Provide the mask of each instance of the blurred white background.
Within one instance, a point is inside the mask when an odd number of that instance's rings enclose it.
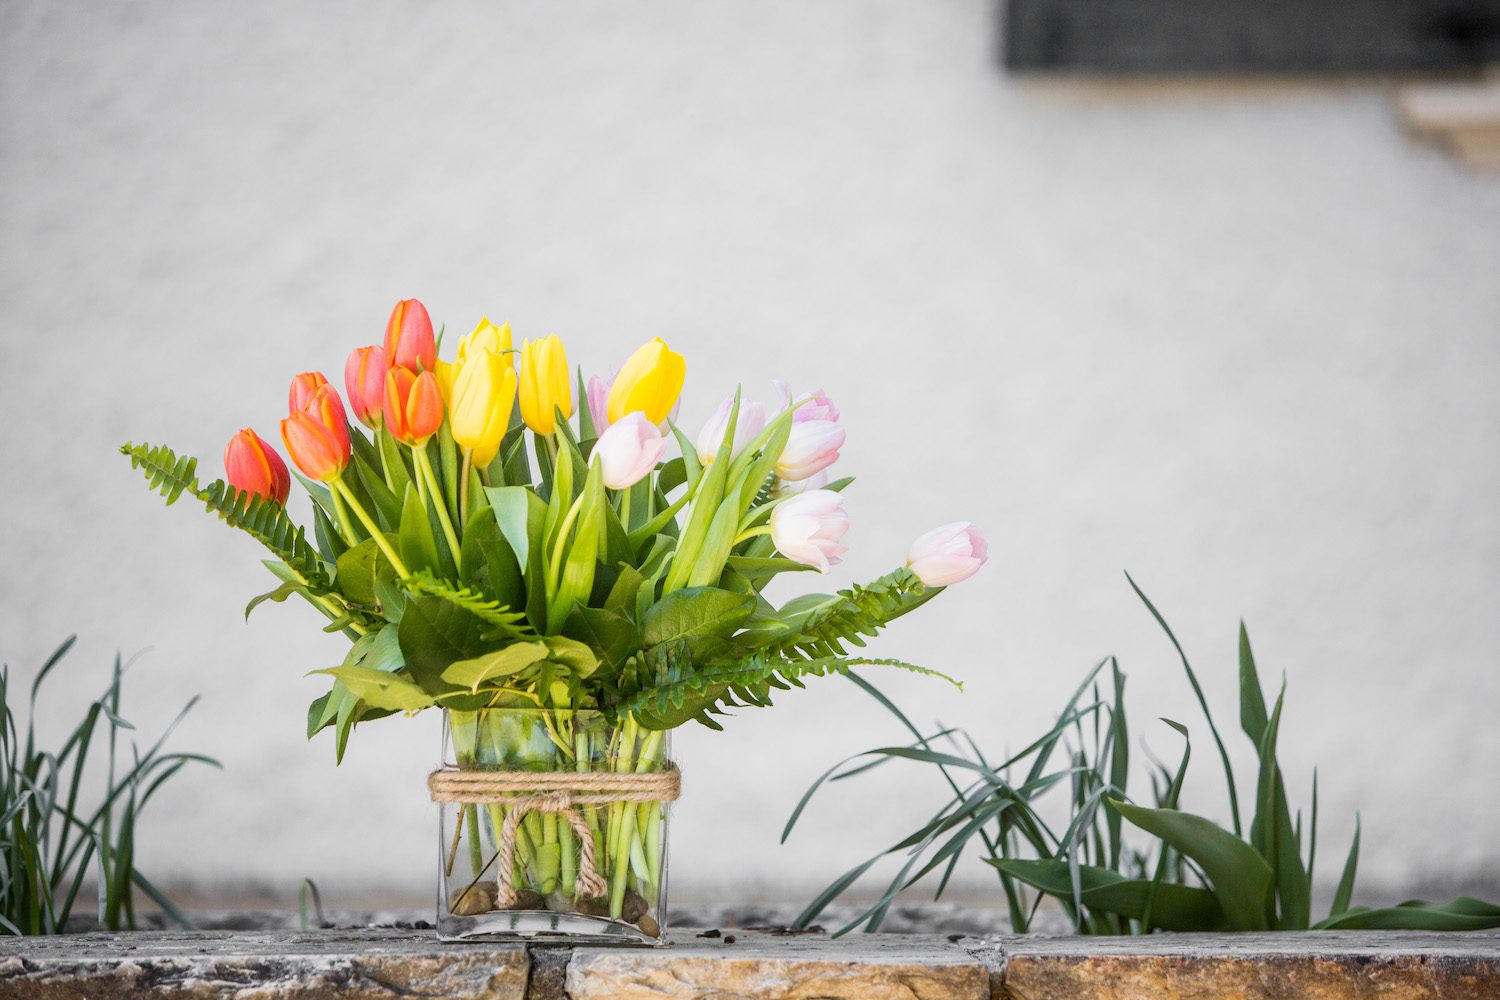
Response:
[[[1175,759],[1179,742],[1155,717],[1180,718],[1198,738],[1187,804],[1226,814],[1210,741],[1169,646],[1124,582],[1128,568],[1178,629],[1246,772],[1251,753],[1235,722],[1236,621],[1247,619],[1268,686],[1289,684],[1281,741],[1292,797],[1303,804],[1319,764],[1323,877],[1332,877],[1361,810],[1365,899],[1433,886],[1494,885],[1500,866],[1500,614],[1500,187],[1403,138],[1379,81],[1084,83],[1013,78],[996,67],[993,5],[979,0],[794,3],[46,3],[0,2],[0,469],[0,655],[24,681],[70,631],[82,638],[39,711],[56,734],[104,682],[113,651],[150,649],[130,671],[125,713],[152,734],[195,692],[204,696],[173,742],[222,757],[224,774],[185,773],[151,806],[140,864],[163,884],[294,894],[301,876],[317,878],[329,903],[430,889],[435,818],[422,781],[437,755],[437,717],[362,727],[337,770],[329,739],[303,740],[304,707],[325,685],[302,675],[343,656],[309,608],[267,605],[243,622],[244,601],[273,584],[255,544],[185,503],[167,511],[114,449],[124,439],[169,442],[216,474],[224,441],[246,424],[274,440],[290,375],[314,367],[338,376],[349,348],[378,340],[394,300],[417,295],[452,334],[487,314],[527,337],[559,332],[586,371],[609,372],[641,341],[660,334],[689,358],[682,422],[693,429],[737,381],[765,397],[773,376],[829,391],[845,413],[853,551],[829,586],[884,573],[922,529],[962,517],[980,523],[993,546],[986,571],[896,627],[877,649],[963,676],[964,694],[935,681],[871,674],[920,721],[966,725],[994,753],[1029,742],[1096,659],[1117,653],[1128,676],[1134,725],[1159,756]],[[926,818],[941,789],[922,769],[890,767],[816,801],[787,846],[779,831],[803,787],[841,756],[903,738],[896,724],[848,682],[833,678],[710,731],[678,734],[686,790],[672,829],[674,895],[800,898]],[[987,868],[960,870],[963,894],[997,900]]]

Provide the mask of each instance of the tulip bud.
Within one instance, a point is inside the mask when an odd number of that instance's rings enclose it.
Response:
[[[606,380],[598,376],[592,376],[587,383],[586,394],[586,402],[595,431],[596,436],[601,435],[609,426],[607,411],[607,398],[614,379]]]
[[[431,436],[439,430],[443,420],[444,406],[437,380],[430,370],[415,375],[406,367],[398,366],[387,371],[383,404],[383,415],[387,429],[401,442],[416,447],[423,446]]]
[[[557,411],[561,410],[564,420],[573,414],[572,388],[564,346],[555,334],[538,341],[526,340],[521,352],[518,400],[524,422],[537,434],[550,435],[556,432]]]
[[[359,421],[372,429],[378,429],[382,425],[385,376],[390,366],[384,348],[379,345],[356,348],[347,358],[345,372],[346,393],[350,407]]]
[[[608,488],[618,490],[627,489],[646,477],[655,467],[666,447],[666,441],[657,426],[643,413],[633,411],[608,427],[595,444],[591,457],[601,461],[602,482]]]
[[[786,445],[777,461],[776,472],[781,479],[790,482],[803,480],[825,469],[836,461],[845,439],[845,430],[836,423],[827,420],[793,421]]]
[[[714,459],[723,440],[734,401],[732,396],[723,401],[715,413],[701,430],[695,441],[696,451],[701,464],[706,466]],[[731,453],[737,454],[764,429],[766,421],[765,409],[758,401],[741,404],[736,422]]]
[[[800,481],[790,482],[777,479],[776,496],[789,496],[826,487],[831,478],[827,470],[822,470]]]
[[[607,416],[610,422],[618,421],[628,412],[644,412],[653,424],[661,424],[671,414],[681,392],[685,375],[685,362],[683,356],[672,351],[661,338],[655,338],[635,351],[621,369],[609,391],[607,401]]]
[[[281,422],[282,437],[290,455],[300,470],[310,478],[325,482],[337,479],[350,461],[351,443],[347,421],[342,403],[334,389],[325,382],[303,407]]]
[[[803,394],[794,401],[788,384],[781,380],[772,380],[772,384],[781,399],[781,409],[784,410],[795,403],[799,404],[793,416],[794,423],[813,420],[838,421],[840,415],[838,409],[827,395],[820,390]]]
[[[770,519],[771,536],[777,550],[787,558],[806,565],[813,566],[824,572],[840,561],[839,557],[848,550],[838,542],[849,528],[849,521],[842,496],[832,491],[819,489],[806,492],[779,502],[772,511]]]
[[[455,365],[459,369],[482,352],[487,351],[502,359],[508,364],[512,364],[506,352],[512,351],[512,334],[508,324],[497,327],[485,316],[472,332],[463,338],[458,345],[455,357]]]
[[[473,451],[472,462],[478,466],[488,466],[497,454],[508,427],[516,393],[517,377],[513,366],[501,356],[488,350],[480,350],[468,358],[459,371],[453,386],[450,403],[450,418],[453,437],[457,444]]]
[[[920,535],[912,544],[907,562],[908,566],[926,586],[943,587],[970,578],[987,560],[987,543],[977,527],[968,522],[954,522]]]
[[[384,341],[385,353],[391,365],[405,367],[413,372],[433,370],[436,362],[435,336],[429,315],[421,302],[414,298],[397,302],[389,319]]]
[[[293,379],[289,392],[289,412],[297,412],[305,409],[308,403],[322,386],[328,384],[325,376],[318,372],[305,372],[298,375]]]
[[[238,432],[227,445],[224,454],[226,477],[230,485],[240,492],[256,494],[283,506],[288,496],[290,484],[289,472],[280,455],[251,429],[247,428]]]

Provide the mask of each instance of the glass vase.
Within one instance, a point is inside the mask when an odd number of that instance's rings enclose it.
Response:
[[[667,801],[580,803],[565,807],[540,807],[537,791],[484,792],[485,803],[439,802],[439,883],[437,925],[439,937],[447,940],[564,939],[595,943],[661,944],[665,933]],[[669,769],[670,733],[642,729],[629,717],[614,725],[594,711],[493,708],[474,711],[445,711],[442,767],[459,771],[543,772],[579,775],[577,788],[549,779],[548,793],[598,798],[599,790],[589,788],[591,774],[654,774]],[[511,832],[510,892],[497,877],[506,832]],[[591,840],[597,895],[586,884],[583,834]]]

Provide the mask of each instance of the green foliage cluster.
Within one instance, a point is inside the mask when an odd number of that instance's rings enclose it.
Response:
[[[1466,930],[1500,927],[1500,906],[1464,896],[1441,905],[1417,900],[1378,910],[1352,904],[1359,849],[1358,822],[1327,916],[1315,921],[1311,911],[1318,828],[1317,776],[1314,770],[1309,812],[1290,810],[1277,750],[1286,686],[1268,708],[1247,632],[1241,624],[1238,646],[1240,727],[1256,750],[1258,765],[1246,828],[1233,767],[1194,670],[1166,621],[1131,579],[1131,585],[1170,640],[1198,702],[1222,765],[1232,828],[1183,809],[1180,798],[1192,751],[1188,726],[1162,719],[1184,742],[1176,767],[1150,761],[1151,805],[1134,802],[1127,792],[1131,761],[1123,675],[1113,657],[1096,664],[1070,698],[1051,729],[1010,758],[992,764],[966,732],[948,729],[924,736],[892,702],[861,677],[852,679],[891,712],[914,737],[912,744],[874,749],[829,768],[804,794],[785,827],[785,841],[812,797],[825,783],[854,777],[893,760],[911,760],[932,767],[952,796],[936,814],[899,842],[841,875],[813,900],[798,919],[806,926],[886,856],[905,859],[876,902],[837,932],[878,928],[895,897],[940,869],[935,898],[941,896],[960,858],[972,847],[997,871],[1014,931],[1027,932],[1039,905],[1048,897],[1061,906],[1081,934],[1119,934],[1161,931],[1222,931],[1395,929]],[[1066,795],[1067,825],[1060,828],[1044,819],[1048,796]],[[1145,847],[1131,846],[1144,835]]]
[[[630,714],[646,729],[672,728],[693,721],[718,729],[715,717],[737,706],[769,706],[773,693],[861,665],[877,663],[931,674],[910,664],[858,655],[866,639],[937,594],[906,568],[835,594],[808,594],[776,608],[763,593],[777,575],[810,568],[776,554],[766,521],[786,495],[774,472],[794,419],[787,408],[743,447],[734,448],[737,396],[718,453],[704,465],[691,441],[673,427],[682,453],[625,490],[607,490],[592,452],[598,438],[585,408],[576,431],[560,414],[556,436],[528,436],[518,413],[489,467],[470,470],[445,425],[418,454],[380,429],[373,439],[351,427],[352,459],[334,488],[302,479],[314,503],[312,541],[277,503],[237,492],[221,481],[200,485],[195,462],[162,446],[126,444],[121,450],[170,504],[186,494],[265,545],[275,557],[264,563],[281,582],[246,607],[302,596],[352,641],[344,662],[317,672],[332,678],[332,688],[308,708],[308,734],[333,729],[339,760],[358,722],[437,706],[462,711],[512,707],[600,711],[612,720]],[[345,504],[369,517],[348,518]]]
[[[57,749],[48,749],[39,741],[33,722],[39,689],[75,642],[72,636],[48,658],[31,687],[24,731],[16,713],[16,701],[7,667],[0,671],[0,930],[13,935],[62,933],[89,875],[97,877],[98,921],[110,931],[135,927],[134,892],[137,888],[186,928],[188,922],[163,893],[135,867],[137,823],[144,808],[162,786],[192,761],[219,767],[215,760],[196,754],[164,752],[163,747],[176,722],[143,752],[133,741],[125,753],[120,734],[135,728],[119,714],[124,667],[117,655],[110,683],[102,695],[88,704],[82,720]],[[102,762],[103,796],[96,804],[86,800],[86,790],[99,776]],[[191,709],[194,699],[181,711],[178,720]]]

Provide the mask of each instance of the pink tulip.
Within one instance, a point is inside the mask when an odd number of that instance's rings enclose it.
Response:
[[[827,468],[837,460],[845,439],[845,430],[835,422],[828,420],[810,420],[793,423],[787,443],[776,464],[776,473],[783,480],[790,482],[801,481]]]
[[[987,543],[979,529],[969,522],[955,522],[940,527],[921,535],[912,544],[906,564],[926,586],[943,587],[962,581],[973,575],[987,560]]]
[[[713,460],[723,440],[733,403],[733,396],[725,399],[715,413],[700,431],[695,443],[696,450],[701,463],[706,466]],[[736,421],[731,453],[737,454],[765,428],[766,416],[764,406],[757,402],[742,403]]]
[[[803,480],[795,482],[778,481],[777,496],[788,496],[824,488],[829,482],[831,477],[827,471],[823,470]]]
[[[832,491],[818,489],[799,494],[782,501],[773,509],[770,519],[771,536],[778,551],[787,558],[803,564],[816,567],[823,573],[840,561],[839,557],[848,550],[838,542],[850,527],[842,496]]]
[[[665,449],[666,443],[658,428],[640,411],[632,411],[610,426],[596,442],[591,456],[601,462],[602,481],[607,488],[618,490],[627,489],[643,479],[654,469]]]
[[[607,399],[614,380],[613,376],[608,380],[593,375],[587,383],[586,394],[586,401],[595,430],[596,436],[602,435],[609,426],[607,414]]]
[[[359,421],[369,427],[378,428],[382,425],[386,375],[390,367],[384,348],[378,345],[357,348],[348,357],[345,370],[346,393],[350,407]]]
[[[772,384],[781,399],[781,409],[784,410],[795,402],[804,404],[797,407],[793,419],[795,423],[814,420],[838,421],[840,416],[839,410],[828,396],[820,390],[802,394],[794,401],[788,384],[780,380],[772,380]]]

